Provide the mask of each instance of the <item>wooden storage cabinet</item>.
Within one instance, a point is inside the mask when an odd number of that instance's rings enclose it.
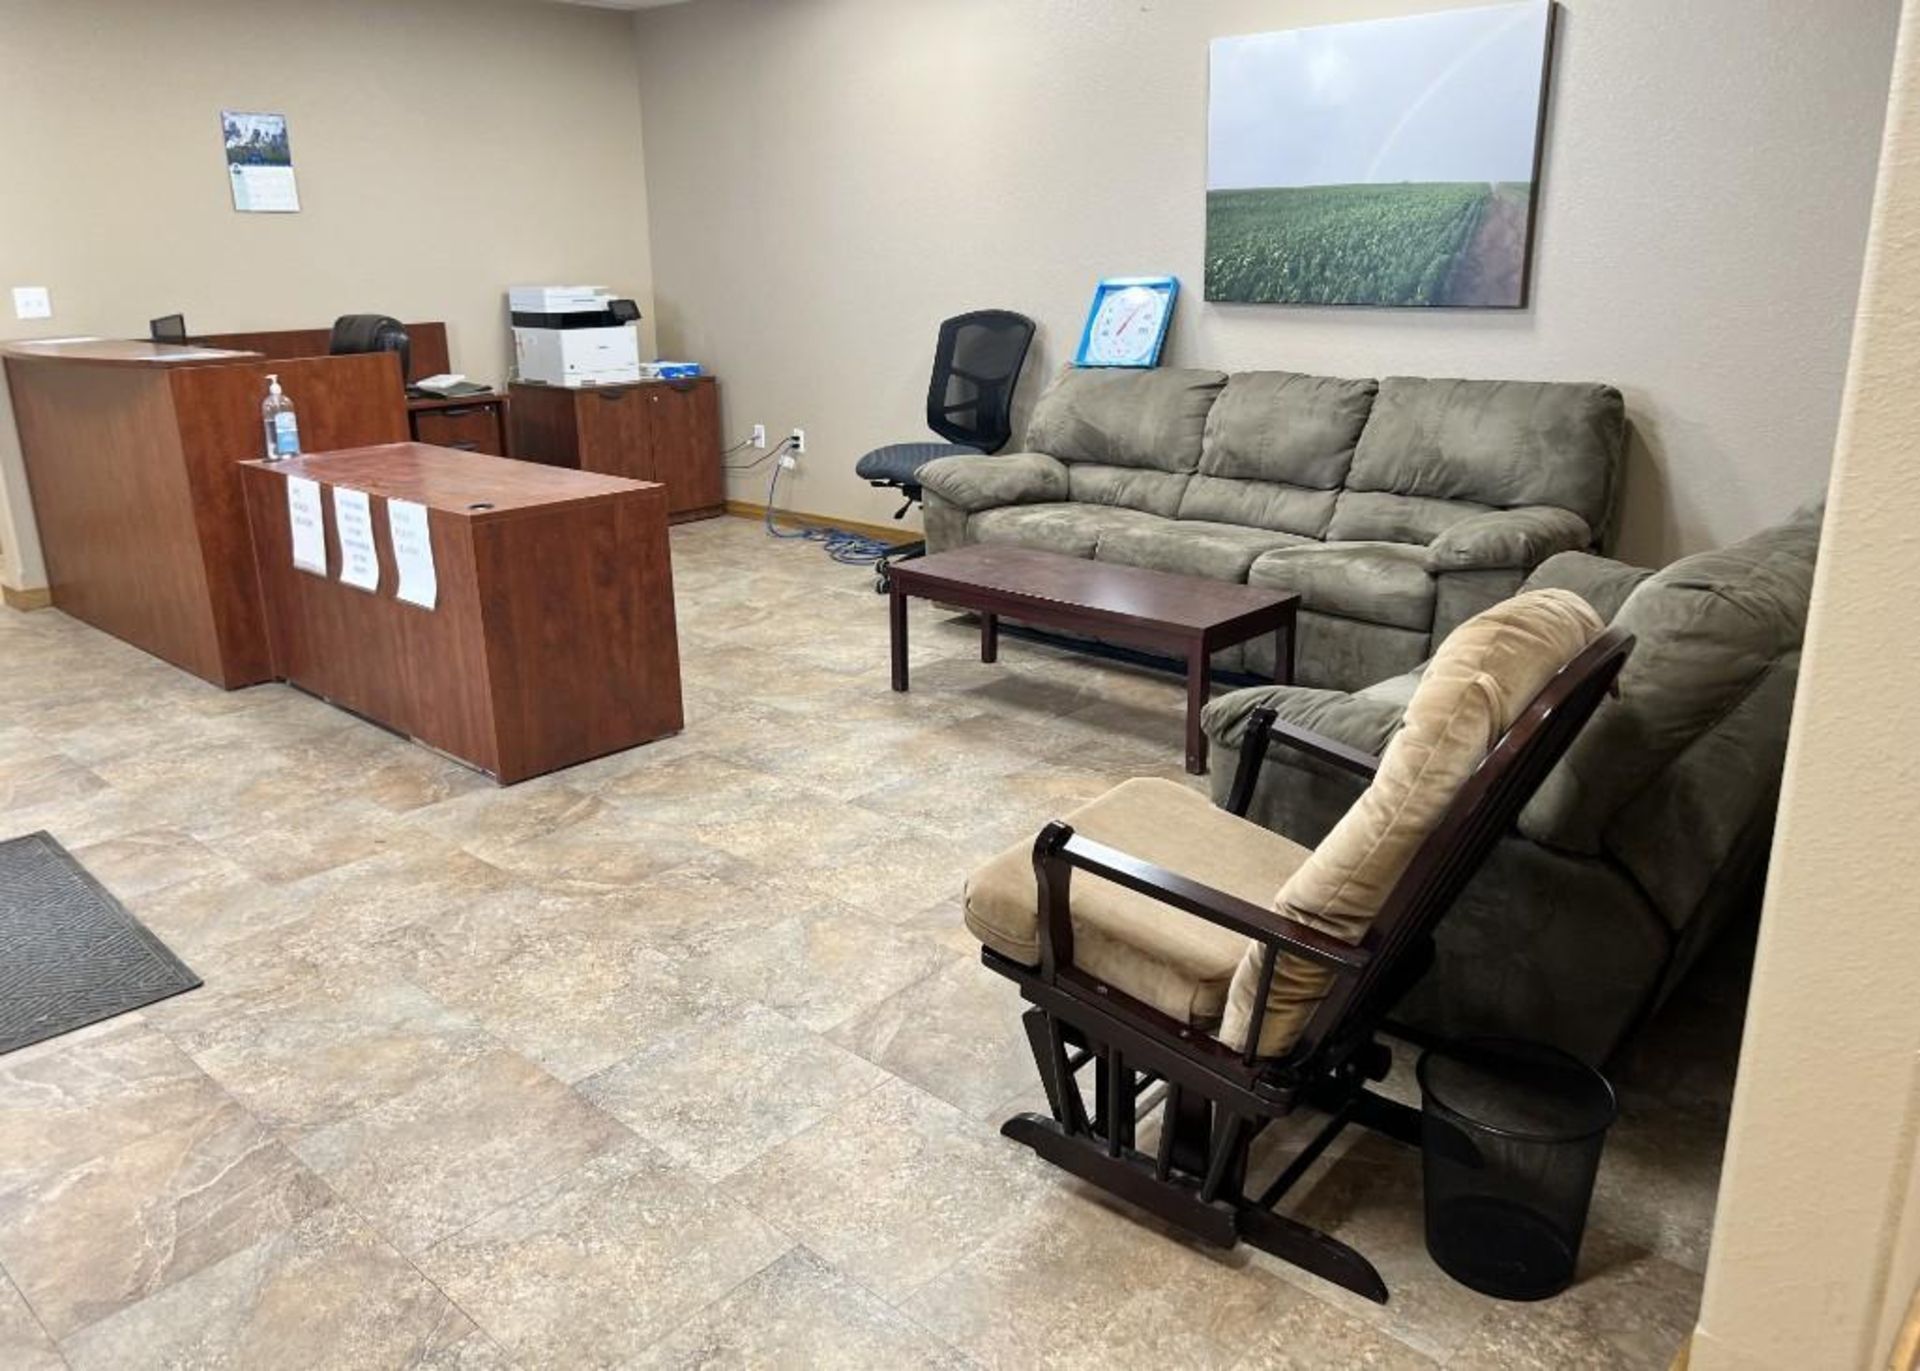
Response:
[[[667,490],[669,519],[678,522],[722,514],[725,503],[716,379],[702,376],[689,381],[642,382],[631,385],[570,388],[515,382],[510,389],[511,453],[520,459],[663,484]]]
[[[496,395],[461,400],[409,401],[409,414],[413,438],[417,442],[494,456],[507,456],[506,427],[502,412],[506,402]]]

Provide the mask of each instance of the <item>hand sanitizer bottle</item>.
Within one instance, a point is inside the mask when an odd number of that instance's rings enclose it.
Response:
[[[266,460],[273,461],[299,455],[300,451],[297,419],[293,402],[285,396],[277,375],[269,373],[270,388],[262,407]]]

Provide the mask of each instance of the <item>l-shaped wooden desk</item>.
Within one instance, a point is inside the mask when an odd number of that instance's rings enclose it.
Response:
[[[133,341],[78,339],[13,343],[1,348],[54,606],[219,686],[234,688],[272,679],[238,465],[263,455],[262,402],[269,372],[277,373],[297,408],[303,445],[313,451],[401,441],[408,437],[408,413],[397,361],[391,354],[264,360],[258,353]]]

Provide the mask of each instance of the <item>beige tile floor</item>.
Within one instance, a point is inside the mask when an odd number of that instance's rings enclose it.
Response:
[[[967,867],[1128,774],[1177,775],[1180,687],[1171,679],[1010,641],[998,667],[981,666],[970,627],[918,606],[912,696],[887,691],[883,605],[862,574],[733,519],[674,532],[689,725],[683,736],[506,790],[288,688],[221,693],[54,612],[0,614],[0,832],[50,829],[207,979],[204,989],[0,1059],[0,1364],[10,1368],[779,1366],[1664,1367],[1694,1316],[1718,1163],[1740,978],[1694,990],[1635,1054],[1578,1286],[1549,1303],[1500,1305],[1447,1281],[1420,1247],[1417,1157],[1368,1138],[1340,1148],[1299,1203],[1379,1262],[1395,1300],[1371,1306],[1256,1253],[1213,1254],[1165,1234],[998,1138],[996,1122],[1034,1096],[1009,987],[975,964],[954,901]]]

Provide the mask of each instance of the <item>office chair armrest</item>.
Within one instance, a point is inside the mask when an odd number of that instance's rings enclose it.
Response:
[[[1036,841],[1033,857],[1042,900],[1040,927],[1043,945],[1053,945],[1056,930],[1047,905],[1056,897],[1063,917],[1066,904],[1067,874],[1070,868],[1080,869],[1161,903],[1342,974],[1355,974],[1370,962],[1371,953],[1271,910],[1077,834],[1067,825],[1057,822],[1048,825]],[[1070,965],[1070,925],[1067,934],[1066,956],[1058,958],[1056,965]]]
[[[1011,453],[995,455],[940,457],[921,466],[917,475],[922,488],[932,491],[967,514],[1015,504],[1060,501],[1068,499],[1068,474],[1065,465],[1044,453]]]

